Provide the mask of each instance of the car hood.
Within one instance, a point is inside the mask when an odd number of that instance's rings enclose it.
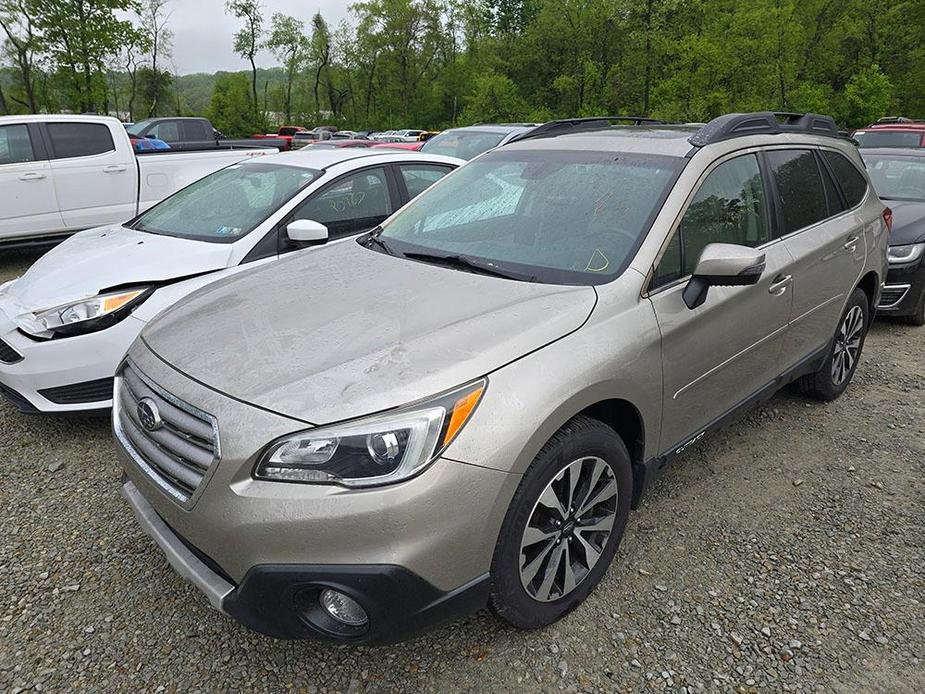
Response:
[[[228,245],[154,235],[115,225],[88,230],[71,236],[39,259],[7,291],[6,301],[16,303],[20,312],[34,312],[97,295],[101,290],[133,284],[157,283],[225,268],[231,253]]]
[[[528,283],[469,273],[390,256],[366,249],[352,240],[298,255],[208,286],[155,319],[141,335],[148,348],[182,373],[232,397],[313,424],[325,424],[384,410],[439,393],[486,374],[579,328],[592,312],[597,296],[593,287],[571,287]]]
[[[925,241],[925,203],[919,202],[888,200],[884,202],[893,211],[893,224],[890,236],[890,245],[906,245]]]

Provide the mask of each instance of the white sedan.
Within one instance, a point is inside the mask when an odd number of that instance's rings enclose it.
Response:
[[[235,164],[195,182],[124,225],[95,228],[74,235],[40,258],[22,277],[0,286],[0,393],[22,411],[56,413],[104,410],[111,407],[113,374],[124,354],[148,320],[204,285],[308,246],[346,239],[374,228],[410,199],[464,162],[450,157],[409,152],[343,148],[297,151]]]

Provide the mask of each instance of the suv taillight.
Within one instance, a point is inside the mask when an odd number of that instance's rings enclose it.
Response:
[[[883,219],[887,226],[888,232],[892,232],[893,220],[893,213],[890,207],[886,207],[883,212]]]

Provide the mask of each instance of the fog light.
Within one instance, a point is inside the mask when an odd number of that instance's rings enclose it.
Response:
[[[320,596],[320,603],[327,613],[334,619],[343,624],[356,627],[365,625],[368,621],[367,613],[355,600],[343,593],[329,589],[324,589]]]

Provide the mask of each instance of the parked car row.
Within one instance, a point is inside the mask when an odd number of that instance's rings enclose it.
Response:
[[[485,606],[519,629],[547,626],[576,608],[597,585],[615,555],[630,513],[660,470],[710,431],[789,384],[818,401],[836,399],[852,381],[872,319],[904,276],[893,273],[922,260],[913,231],[891,246],[890,227],[901,218],[882,203],[869,180],[911,204],[910,182],[921,160],[899,153],[868,152],[868,174],[856,146],[826,116],[759,113],[722,116],[701,127],[648,123],[615,126],[608,117],[458,129],[429,139],[419,153],[324,145],[232,165],[186,188],[126,224],[84,232],[45,256],[21,278],[0,288],[0,385],[12,400],[55,411],[112,403],[113,428],[124,473],[122,494],[171,564],[222,612],[271,636],[379,643],[395,641]],[[93,379],[73,386],[83,360],[94,363]]]

